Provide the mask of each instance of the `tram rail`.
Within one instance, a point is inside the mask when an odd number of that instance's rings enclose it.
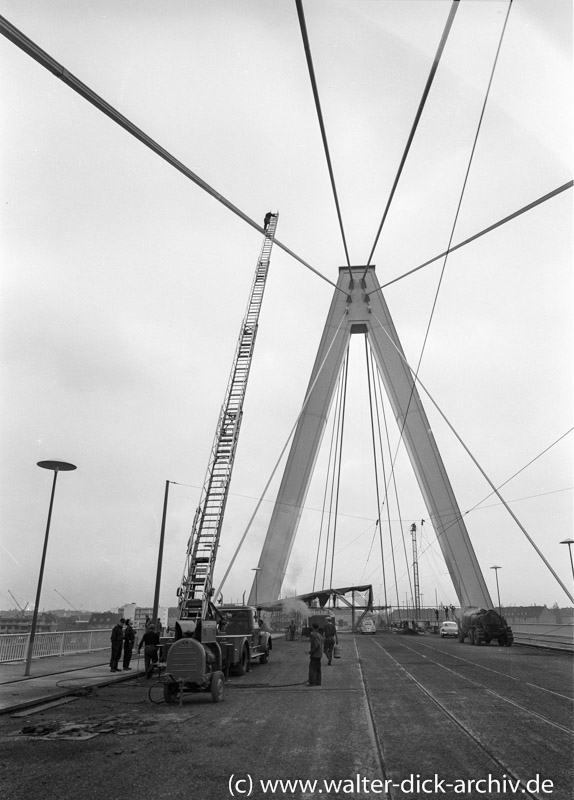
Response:
[[[452,736],[463,734],[467,742],[466,749],[473,748],[475,762],[491,765],[490,774],[502,774],[515,787],[515,792],[523,797],[539,800],[546,795],[532,791],[532,782],[526,772],[527,758],[513,760],[512,748],[502,753],[497,745],[502,733],[496,727],[501,703],[510,708],[503,716],[510,718],[515,708],[522,726],[538,738],[564,742],[564,752],[571,752],[573,731],[565,722],[572,717],[572,697],[562,692],[532,682],[442,648],[422,641],[412,644],[394,636],[383,642],[381,637],[371,637],[358,647],[355,639],[362,684],[365,691],[365,701],[377,746],[381,772],[385,777],[393,773],[392,755],[385,752],[385,740],[389,735],[389,720],[384,716],[375,707],[380,690],[380,671],[387,672],[390,664],[396,680],[397,670],[458,733]],[[482,680],[475,674],[481,672],[505,683],[507,679],[526,689],[526,698],[502,687],[494,690],[489,680]],[[554,703],[546,715],[536,708],[536,700],[529,704],[527,695],[531,692],[540,693],[540,702],[551,698]],[[479,703],[489,703],[489,697],[492,701],[493,736],[484,726],[485,712],[479,709]],[[394,786],[387,795],[388,800],[397,800],[406,796]],[[401,698],[409,691],[403,682],[397,692]],[[458,670],[452,663],[453,658],[464,669]],[[386,658],[383,663],[373,650],[377,651]],[[472,674],[463,674],[467,667],[473,667]],[[480,798],[480,793],[465,795]],[[563,713],[558,708],[566,702]],[[453,691],[444,691],[449,684]],[[477,717],[473,717],[475,704]],[[372,670],[376,662],[377,671]]]

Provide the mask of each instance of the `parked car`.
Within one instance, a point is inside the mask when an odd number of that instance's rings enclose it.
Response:
[[[440,630],[440,634],[441,638],[447,636],[451,636],[458,637],[458,626],[456,622],[446,621],[441,624]]]
[[[375,622],[371,619],[367,617],[361,624],[360,628],[361,634],[376,634],[376,629]]]

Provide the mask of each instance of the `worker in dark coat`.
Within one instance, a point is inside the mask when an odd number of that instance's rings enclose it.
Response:
[[[121,657],[124,636],[123,629],[125,622],[124,618],[121,618],[117,624],[113,627],[110,639],[111,639],[111,649],[110,670],[117,673],[119,661]]]
[[[330,665],[332,664],[333,653],[335,644],[338,644],[338,640],[337,631],[332,617],[327,617],[324,628],[324,652],[327,658],[327,664]]]
[[[272,212],[267,212],[264,219],[264,230],[266,231],[267,229],[272,216],[273,216]]]
[[[123,665],[123,670],[131,670],[130,664],[135,638],[135,633],[131,624],[131,620],[127,619],[125,623],[124,637],[123,648],[124,646]]]
[[[320,686],[322,682],[321,665],[321,660],[323,652],[323,638],[319,630],[317,623],[313,623],[310,635],[310,651],[309,678],[308,685],[312,685]]]
[[[153,673],[154,667],[158,661],[158,647],[160,643],[160,638],[155,628],[155,624],[150,624],[143,636],[138,646],[138,654],[144,646],[145,669],[147,678],[151,678]]]

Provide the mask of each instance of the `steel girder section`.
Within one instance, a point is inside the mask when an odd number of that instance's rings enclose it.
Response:
[[[308,387],[305,404],[297,426],[261,554],[257,579],[257,599],[272,601],[279,596],[341,367],[350,336],[354,333],[366,333],[399,427],[430,518],[433,525],[461,606],[474,605],[491,608],[492,602],[428,421],[410,371],[402,355],[403,351],[373,268],[353,267],[351,280],[348,267],[340,268],[338,281]],[[255,581],[248,602],[255,603]]]

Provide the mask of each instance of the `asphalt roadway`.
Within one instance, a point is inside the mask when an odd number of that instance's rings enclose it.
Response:
[[[0,738],[5,756],[0,768],[0,796],[15,800],[69,800],[120,800],[145,793],[156,799],[219,800],[226,798],[389,798],[397,800],[431,797],[502,798],[514,796],[571,800],[574,781],[572,738],[573,679],[571,655],[525,648],[474,647],[434,636],[403,636],[378,633],[374,636],[340,635],[342,654],[329,668],[323,660],[323,686],[307,687],[308,641],[276,640],[268,665],[255,665],[246,676],[229,678],[223,703],[212,704],[210,695],[187,695],[180,704],[164,704],[161,685],[139,673],[110,673],[104,656],[78,656],[72,666],[88,668],[39,676],[49,668],[45,661],[32,663],[32,680],[21,680],[24,665],[18,665],[20,677],[0,668]]]

